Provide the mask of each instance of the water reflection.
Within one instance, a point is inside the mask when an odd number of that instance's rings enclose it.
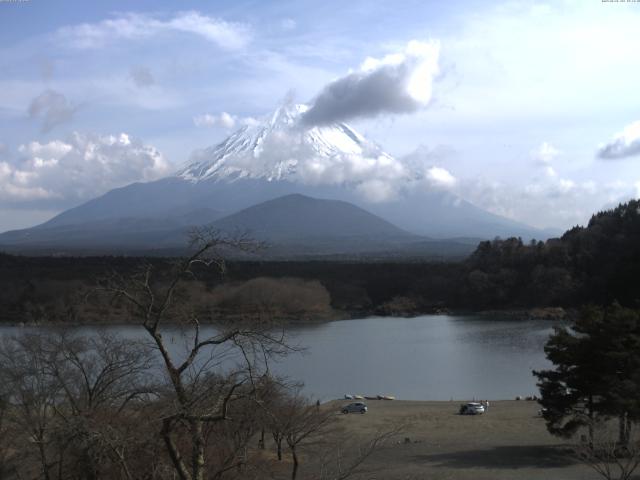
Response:
[[[301,325],[287,329],[292,343],[305,347],[305,351],[282,359],[273,365],[273,370],[292,379],[304,381],[306,393],[317,398],[326,399],[339,397],[346,393],[371,394],[392,394],[404,399],[426,399],[439,400],[480,398],[489,399],[501,399],[536,393],[535,380],[530,371],[548,366],[542,348],[552,330],[552,322],[520,319],[497,320],[481,316],[459,316],[432,315],[413,318],[375,318],[339,321],[317,325]],[[178,355],[188,340],[189,334],[180,328],[168,328],[163,331],[171,352]],[[101,329],[135,339],[145,339],[146,332],[135,326],[109,326]],[[0,335],[9,335],[34,328],[0,327]],[[95,327],[79,327],[83,334],[95,334],[99,329]],[[203,333],[211,333],[215,330],[208,326]]]

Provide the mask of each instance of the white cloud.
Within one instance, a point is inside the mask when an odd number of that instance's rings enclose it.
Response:
[[[547,142],[543,142],[540,146],[530,152],[531,157],[536,163],[549,166],[557,157],[561,153],[555,147]]]
[[[59,39],[72,47],[84,49],[101,47],[113,41],[141,39],[168,32],[179,32],[188,33],[199,36],[223,48],[232,50],[244,47],[250,41],[250,32],[246,25],[227,22],[223,20],[207,16],[195,11],[179,12],[174,17],[164,20],[152,15],[133,13],[125,13],[97,23],[87,23],[64,27],[58,30],[57,34]]]
[[[83,200],[93,198],[111,189],[137,181],[153,180],[169,173],[169,166],[160,152],[153,147],[146,145],[124,133],[117,135],[106,135],[84,134],[75,132],[67,140],[55,140],[45,143],[35,141],[21,145],[18,149],[20,156],[16,162],[0,162],[0,197],[5,203],[37,205],[42,200],[53,201],[61,205],[68,205]]]
[[[297,179],[303,183],[313,185],[331,185],[344,184],[353,186],[369,202],[382,202],[394,199],[405,186],[409,178],[409,172],[399,161],[381,152],[369,152],[363,151],[359,153],[344,153],[328,156],[322,156],[311,154],[308,158],[292,157],[298,159],[296,174]],[[297,151],[304,152],[304,146]]]
[[[591,195],[598,193],[597,184],[595,181],[590,180],[588,181],[582,182],[581,186],[584,190],[586,192]]]
[[[360,183],[356,187],[356,191],[364,198],[370,202],[375,203],[381,203],[397,198],[398,192],[395,185],[384,180],[378,179],[373,179],[371,180],[366,180]]]
[[[623,131],[617,134],[608,142],[600,145],[597,152],[597,156],[602,159],[618,159],[638,155],[640,155],[640,121],[636,121],[626,126]]]
[[[77,106],[72,105],[64,95],[54,90],[48,89],[43,92],[32,100],[29,106],[28,111],[29,116],[34,119],[38,118],[42,120],[42,131],[46,133],[50,131],[57,126],[71,120],[77,109]]]
[[[226,129],[233,129],[236,125],[247,126],[256,125],[258,122],[254,117],[240,117],[223,112],[218,115],[207,113],[193,117],[194,125],[198,127],[220,127]]]
[[[553,177],[544,177],[520,187],[512,183],[498,182],[480,176],[480,178],[461,180],[454,190],[457,194],[482,208],[499,215],[526,223],[539,228],[554,227],[564,230],[574,225],[586,223],[594,212],[613,206],[640,195],[640,181],[635,184],[621,180],[613,182],[598,182],[591,180],[579,182],[572,179]]]
[[[200,127],[205,127],[220,126],[219,123],[220,117],[208,113],[204,114],[193,117],[193,122],[195,126]]]
[[[235,120],[229,113],[225,112],[223,112],[219,117],[219,121],[221,126],[225,128],[233,128],[235,125]]]
[[[550,179],[555,179],[558,177],[558,173],[552,164],[561,152],[548,142],[544,141],[536,148],[530,151],[530,157],[537,166],[541,167],[546,177]],[[559,183],[563,181],[558,178]],[[531,186],[526,187],[531,189]]]
[[[559,179],[557,185],[561,193],[567,193],[571,191],[575,188],[576,188],[576,184],[573,180],[567,179]]]
[[[410,113],[427,106],[432,97],[432,82],[439,72],[438,64],[440,48],[439,42],[423,42],[412,40],[401,53],[390,54],[380,59],[369,57],[364,61],[359,70],[350,73],[326,85],[314,100],[312,105],[302,118],[307,125],[322,125],[357,118],[375,117],[387,113]]]
[[[441,167],[434,166],[429,168],[428,168],[425,175],[425,179],[428,184],[436,188],[446,189],[450,189],[456,185],[457,181],[455,177],[447,170]]]
[[[401,157],[402,162],[415,169],[421,169],[425,166],[434,164],[435,163],[445,163],[450,162],[456,156],[457,152],[453,147],[449,145],[441,144],[431,147],[421,144],[416,149]]]
[[[442,164],[449,162],[456,155],[456,151],[452,147],[445,145],[438,145],[435,147],[429,147],[425,145],[420,145],[412,152],[403,156],[400,160],[405,167],[410,172],[406,180],[408,189],[422,188],[426,188],[430,190],[454,190],[458,183],[458,179]]]

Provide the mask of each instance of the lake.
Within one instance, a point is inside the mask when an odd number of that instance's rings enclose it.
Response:
[[[543,348],[554,324],[548,321],[519,319],[499,320],[486,316],[427,315],[413,318],[370,318],[291,327],[288,331],[290,342],[305,348],[305,352],[293,354],[273,364],[273,371],[305,383],[304,391],[310,396],[324,400],[340,397],[347,393],[369,395],[395,395],[398,399],[429,400],[511,399],[518,395],[526,396],[536,394],[537,390],[531,371],[550,366],[544,356]],[[133,338],[145,338],[146,333],[137,326],[110,326],[99,328]],[[182,343],[180,330],[168,328],[165,335],[176,351]],[[0,335],[9,335],[35,327],[0,327]],[[98,327],[78,327],[79,331],[88,334],[95,333]]]

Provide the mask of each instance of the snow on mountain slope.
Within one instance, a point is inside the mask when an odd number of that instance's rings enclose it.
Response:
[[[311,185],[352,183],[357,186],[373,180],[382,181],[394,181],[408,173],[405,167],[374,143],[369,141],[346,124],[338,123],[326,126],[307,128],[300,125],[299,118],[309,108],[305,105],[284,104],[272,116],[259,124],[246,126],[234,133],[218,145],[196,152],[185,166],[177,172],[177,176],[194,183],[206,180],[234,180],[243,178],[262,179],[270,181],[287,180]]]

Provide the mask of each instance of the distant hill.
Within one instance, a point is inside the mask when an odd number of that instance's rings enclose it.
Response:
[[[279,243],[286,242],[315,241],[322,238],[359,239],[363,241],[374,240],[395,240],[404,241],[419,240],[421,237],[405,231],[359,207],[345,201],[317,199],[299,194],[290,194],[252,206],[213,222],[212,226],[219,230],[230,231],[235,229],[248,230],[254,237]]]
[[[204,208],[163,218],[134,218],[108,219],[71,224],[64,222],[53,222],[31,229],[8,232],[0,235],[0,248],[12,252],[83,255],[106,253],[171,255],[181,254],[186,247],[190,231],[196,226],[207,226],[230,235],[245,233],[257,240],[267,242],[268,248],[260,252],[260,256],[268,258],[299,258],[336,256],[429,257],[461,258],[471,253],[475,244],[464,241],[434,240],[410,233],[363,209],[345,201],[318,199],[299,194],[291,194],[266,201],[221,218],[219,212]]]
[[[463,257],[469,254],[477,244],[470,245],[463,242],[444,240],[436,241],[407,232],[359,207],[345,201],[317,199],[299,194],[291,194],[250,207],[211,223],[214,229],[231,233],[246,231],[251,237],[268,242],[269,247],[265,254],[272,257],[293,257],[355,255],[430,257]]]
[[[142,251],[168,247],[182,247],[186,244],[188,231],[194,227],[220,218],[221,214],[213,209],[202,208],[182,212],[177,209],[166,216],[107,218],[76,223],[56,222],[46,223],[30,229],[16,230],[0,234],[0,248],[9,251],[27,252],[37,250],[52,253],[68,250],[76,252],[83,251],[94,253],[120,253],[128,251]]]

